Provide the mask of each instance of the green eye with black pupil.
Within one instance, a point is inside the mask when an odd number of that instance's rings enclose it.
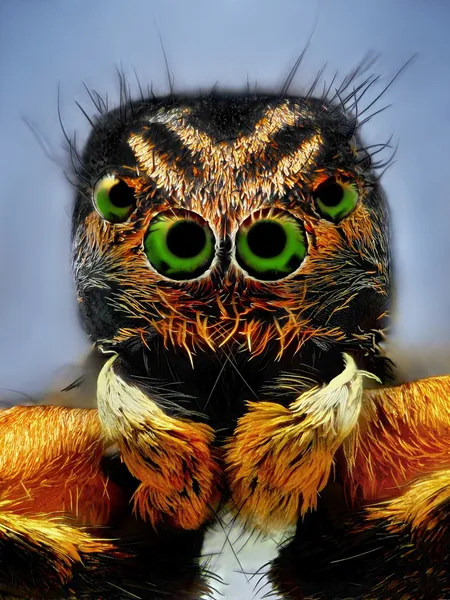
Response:
[[[313,195],[320,213],[323,217],[336,223],[350,214],[356,206],[359,195],[355,185],[347,182],[338,182],[334,177],[326,180],[318,186]]]
[[[204,273],[210,266],[214,257],[214,249],[213,236],[209,226],[198,217],[181,217],[171,214],[164,214],[158,216],[151,222],[144,241],[145,252],[152,266],[160,273],[169,278],[176,280],[194,279]]]
[[[306,256],[307,250],[307,243],[301,223],[289,215],[283,215],[276,218],[263,218],[246,225],[245,222],[238,233],[236,245],[237,260],[241,267],[252,276],[261,280],[274,280],[281,279],[297,270]]]
[[[136,207],[136,201],[134,191],[125,181],[113,176],[106,176],[99,181],[96,186],[94,192],[94,204],[97,211],[101,217],[110,222],[117,223],[126,221]]]

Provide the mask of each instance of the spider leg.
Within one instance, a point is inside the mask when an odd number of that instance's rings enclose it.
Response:
[[[440,376],[408,383],[389,388],[365,391],[362,417],[357,428],[347,442],[345,448],[348,460],[349,470],[347,483],[352,497],[358,496],[366,502],[401,496],[406,488],[414,479],[423,477],[434,472],[450,468],[450,376]]]
[[[277,589],[288,599],[319,598],[323,600],[357,599],[362,600],[442,600],[450,596],[450,410],[450,376],[427,379],[390,388],[365,391],[362,415],[358,425],[344,443],[336,461],[346,499],[347,508],[336,512],[331,518],[324,510],[309,516],[306,527],[298,527],[296,536],[282,551],[272,567],[271,576]]]
[[[76,598],[80,600],[125,600],[133,597],[154,600],[170,597],[191,600],[210,592],[199,563],[203,532],[166,531],[162,534],[131,515],[129,486],[116,476],[121,464],[113,454],[113,461],[108,459],[110,442],[105,439],[96,410],[74,409],[57,406],[18,407],[0,412],[0,597],[33,599],[44,598]],[[111,469],[111,461],[119,464]]]
[[[100,425],[96,411],[49,406],[17,407],[0,412],[0,548],[2,559],[0,563],[0,588],[18,590],[27,597],[34,590],[49,590],[65,583],[71,579],[74,568],[80,565],[86,555],[110,551],[113,546],[108,542],[94,537],[79,526],[102,527],[125,500],[119,487],[108,480],[100,467],[106,444],[101,435]]]
[[[119,487],[109,480],[102,470],[101,463],[108,445],[101,432],[101,427],[96,410],[74,409],[56,406],[19,406],[0,412],[0,438],[2,442],[0,457],[0,499],[14,506],[14,512],[21,514],[56,513],[70,515],[77,525],[103,526],[108,522],[111,514],[123,501]]]

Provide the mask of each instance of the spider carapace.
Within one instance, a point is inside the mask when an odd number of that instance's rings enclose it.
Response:
[[[214,94],[204,97],[141,98],[97,117],[82,155],[71,149],[77,189],[72,228],[74,274],[79,308],[99,366],[96,382],[96,410],[56,406],[15,407],[0,414],[1,451],[0,584],[7,594],[23,598],[203,598],[210,588],[209,575],[199,567],[203,532],[227,508],[248,527],[267,532],[296,526],[296,533],[269,568],[273,589],[286,599],[443,599],[450,586],[448,559],[450,477],[449,378],[441,377],[386,388],[389,369],[380,349],[389,306],[390,278],[389,218],[385,198],[376,176],[371,148],[362,143],[355,115],[343,103],[325,98]]]

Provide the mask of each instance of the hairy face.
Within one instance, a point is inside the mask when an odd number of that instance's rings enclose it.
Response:
[[[131,102],[98,118],[78,167],[78,190],[73,223],[74,270],[79,304],[92,341],[104,350],[130,356],[159,350],[206,364],[223,353],[243,362],[263,356],[286,371],[308,364],[321,370],[331,369],[329,358],[350,350],[363,361],[377,354],[376,347],[386,316],[389,281],[388,218],[384,196],[371,169],[371,159],[359,136],[354,118],[341,107],[323,99],[212,95],[204,98],[176,97]]]

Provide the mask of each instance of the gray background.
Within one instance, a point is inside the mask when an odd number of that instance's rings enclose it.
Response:
[[[68,132],[76,131],[81,142],[90,128],[74,102],[79,101],[90,114],[94,112],[81,82],[116,101],[118,89],[116,67],[122,67],[134,87],[134,68],[143,84],[152,83],[155,92],[166,93],[168,88],[159,34],[163,39],[176,91],[209,89],[217,82],[221,88],[242,89],[248,81],[261,89],[278,90],[292,65],[313,32],[310,48],[290,91],[299,92],[308,88],[319,68],[328,63],[324,78],[330,80],[336,69],[344,77],[369,50],[380,54],[372,69],[381,75],[382,87],[413,54],[419,55],[377,105],[393,104],[391,108],[375,117],[364,129],[368,143],[384,142],[392,133],[399,146],[396,164],[382,177],[392,207],[397,279],[396,315],[392,337],[412,375],[450,370],[445,353],[450,341],[450,237],[449,151],[450,129],[450,2],[446,0],[148,0],[108,1],[76,0],[0,0],[0,330],[0,388],[32,394],[40,393],[88,348],[77,321],[69,261],[69,234],[72,191],[63,174],[68,159],[61,147],[62,135],[57,116],[57,89],[59,84],[63,119]],[[228,598],[252,598],[252,583],[229,572],[240,567],[233,558],[218,567],[227,580],[237,584],[225,592]],[[257,568],[265,561],[262,544],[245,553],[244,567]],[[49,160],[22,118],[33,122],[56,162]],[[7,391],[8,398],[20,398]]]

